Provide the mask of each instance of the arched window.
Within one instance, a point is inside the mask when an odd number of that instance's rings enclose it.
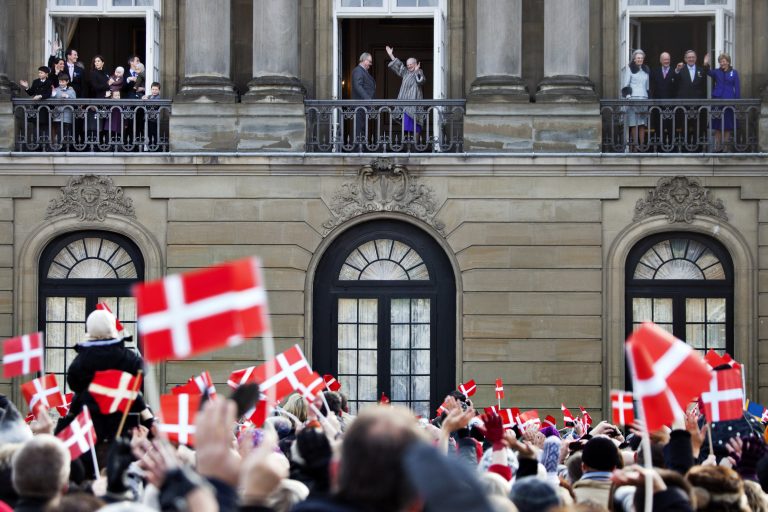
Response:
[[[42,253],[39,270],[39,329],[45,333],[45,371],[60,376],[60,384],[65,384],[67,369],[75,355],[74,345],[84,339],[86,318],[99,302],[105,302],[121,321],[127,334],[134,335],[134,340],[126,345],[136,347],[136,307],[134,298],[130,294],[130,286],[144,278],[144,264],[138,247],[125,237],[110,232],[90,231],[72,233],[58,238],[49,244]]]
[[[318,267],[315,279],[313,317],[313,366],[322,373],[331,373],[337,376],[353,410],[377,401],[384,392],[393,403],[402,403],[429,417],[444,396],[455,387],[455,283],[449,260],[435,241],[412,225],[394,221],[373,221],[349,229],[328,248]]]
[[[706,236],[689,233],[664,233],[644,239],[633,248],[628,257],[626,280],[627,335],[643,321],[652,321],[703,353],[711,348],[722,354],[726,351],[733,355],[733,263],[727,251],[719,242]]]

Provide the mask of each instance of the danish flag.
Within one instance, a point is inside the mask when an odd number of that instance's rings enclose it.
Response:
[[[325,374],[323,377],[324,380],[328,389],[333,392],[337,391],[341,388],[341,384],[335,379],[333,375],[329,374]]]
[[[138,396],[138,388],[141,383],[141,375],[135,376],[129,373],[118,370],[96,371],[89,387],[88,391],[97,403],[102,414],[110,414],[119,411],[124,412],[129,409]]]
[[[495,385],[495,389],[496,395],[497,400],[500,400],[504,398],[504,394],[503,383],[502,379],[496,379]]]
[[[565,403],[561,403],[561,408],[563,415],[564,425],[567,427],[573,427],[575,424],[575,422],[572,414],[564,404]]]
[[[704,404],[704,412],[709,422],[715,422],[742,418],[744,402],[740,374],[738,370],[732,368],[716,371],[714,371],[710,382],[709,389],[701,394],[701,399]]]
[[[74,394],[73,391],[65,394],[64,398],[65,400],[65,404],[61,406],[56,406],[56,409],[61,417],[66,416],[71,406],[72,399]]]
[[[116,330],[118,334],[118,339],[122,339],[126,336],[125,330],[123,326],[115,314]],[[111,310],[106,303],[102,302],[98,302],[96,306],[96,310],[104,310],[114,315]]]
[[[586,430],[587,427],[592,425],[593,421],[593,420],[589,414],[584,407],[580,406],[581,416],[581,420]]]
[[[462,383],[458,386],[458,390],[467,397],[473,396],[477,390],[476,384],[474,380],[470,380],[466,383]]]
[[[512,408],[508,410],[511,417],[511,423],[513,426],[516,425],[520,426],[522,428],[524,422],[523,422],[519,408]]]
[[[314,401],[321,391],[326,388],[326,383],[323,377],[321,377],[317,372],[313,372],[302,379],[297,386],[296,390],[307,400],[311,402]]]
[[[514,427],[517,423],[516,419],[513,413],[513,409],[502,409],[499,415],[502,419],[504,429],[505,428],[510,428]]]
[[[698,396],[709,387],[711,376],[704,361],[685,343],[677,339],[671,334],[652,323],[643,323],[628,339],[626,345],[629,367],[633,377],[634,394],[641,404],[648,430],[654,431],[684,415],[683,409],[693,398]]]
[[[556,427],[556,418],[548,414],[542,422],[548,426]]]
[[[184,445],[194,445],[195,425],[195,418],[200,405],[201,395],[177,394],[179,395],[167,394],[160,396],[160,405],[162,422],[160,425],[160,431],[168,434],[168,439]]]
[[[612,406],[613,423],[621,425],[631,425],[634,421],[633,397],[631,393],[619,390],[613,390],[610,395]]]
[[[171,389],[171,394],[180,394],[184,393],[189,394],[203,394],[207,391],[208,396],[212,398],[216,397],[216,390],[211,378],[209,371],[204,371],[198,376],[192,377],[184,384]]]
[[[484,408],[484,413],[489,416],[498,416],[499,414],[499,410],[498,412],[497,406],[493,405],[492,406]]]
[[[439,416],[443,413],[447,413],[448,411],[445,401],[438,407],[437,412],[437,416]]]
[[[8,339],[3,344],[3,377],[8,378],[40,371],[42,367],[43,347],[43,336],[42,331]]]
[[[243,338],[262,334],[269,329],[267,316],[266,297],[259,271],[259,261],[255,258],[249,258],[184,274],[172,275],[160,280],[134,286],[133,293],[137,299],[138,319],[138,328],[143,337],[145,359],[154,362],[175,357],[184,358],[194,354],[213,350],[226,345],[238,344]]]
[[[530,410],[523,413],[519,416],[519,424],[523,430],[527,430],[530,427],[535,426],[537,430],[541,424],[538,411],[534,409],[535,410]]]
[[[264,423],[268,415],[271,408],[268,403],[266,395],[261,394],[260,398],[256,405],[244,414],[245,418],[257,427],[261,427]]]
[[[32,381],[22,384],[21,388],[23,395],[27,401],[30,411],[36,415],[42,409],[49,409],[58,406],[64,405],[64,397],[58,385],[55,375],[48,374],[43,377],[34,379]]]
[[[299,346],[295,344],[293,347],[277,355],[274,359],[256,367],[251,367],[233,372],[230,376],[228,383],[232,389],[249,382],[258,382],[261,392],[268,396],[270,402],[275,403],[295,390],[312,375],[312,371]]]
[[[76,416],[70,424],[56,435],[63,443],[68,450],[73,461],[90,450],[94,449],[97,438],[93,423],[87,406],[84,406],[82,412]]]

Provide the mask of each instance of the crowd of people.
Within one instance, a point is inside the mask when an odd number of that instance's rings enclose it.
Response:
[[[723,51],[717,58],[718,68],[712,68],[708,52],[704,57],[702,66],[698,65],[698,58],[695,51],[687,50],[682,61],[672,68],[669,52],[662,52],[659,58],[660,66],[650,70],[647,64],[645,52],[638,48],[633,53],[622,83],[626,85],[620,90],[623,98],[646,100],[650,99],[661,100],[681,99],[686,100],[706,99],[708,77],[713,78],[712,99],[721,100],[740,99],[739,75],[731,64],[731,56]],[[688,140],[699,141],[707,129],[707,120],[698,113],[687,121],[685,112],[680,111],[674,116],[662,117],[659,108],[650,113],[648,107],[629,107],[627,111],[626,119],[632,151],[638,151],[649,142],[647,138],[649,126],[657,130],[660,143],[671,145],[675,136],[673,125],[673,120],[680,130],[685,130]],[[734,108],[714,106],[709,125],[714,134],[714,152],[727,151],[732,143],[735,120]]]
[[[33,100],[61,99],[66,100],[80,99],[109,100],[131,99],[152,100],[161,100],[161,87],[159,82],[153,82],[147,91],[145,67],[138,55],[131,55],[128,59],[128,71],[122,66],[116,66],[112,73],[108,72],[104,57],[100,55],[93,56],[90,70],[86,72],[76,49],[68,48],[62,57],[58,55],[62,48],[58,42],[53,42],[47,65],[38,67],[38,78],[31,82],[21,79],[18,83]],[[90,109],[85,119],[74,119],[74,107],[57,106],[50,109],[39,109],[33,118],[35,126],[36,142],[42,138],[63,146],[68,143],[91,141],[94,145],[113,142],[124,143],[144,134],[144,113],[140,108],[134,116],[125,116],[119,106],[108,108],[106,115],[102,115],[96,107]],[[147,131],[150,137],[157,132],[157,121],[153,119]],[[135,118],[136,127],[132,126]]]
[[[171,444],[163,435],[148,404],[137,398],[132,407],[138,423],[124,435],[117,435],[120,412],[102,415],[89,393],[89,383],[97,370],[116,369],[138,375],[144,362],[124,345],[112,313],[99,309],[88,316],[86,340],[78,344],[67,378],[74,395],[68,412],[55,423],[43,408],[28,425],[12,402],[0,396],[0,511],[70,511],[119,510],[355,512],[446,511],[478,512],[617,511],[768,511],[768,453],[761,423],[754,416],[708,425],[693,407],[684,419],[650,435],[650,443],[641,443],[643,425],[637,422],[628,432],[608,422],[572,421],[560,428],[530,420],[507,426],[491,408],[481,414],[462,390],[448,394],[436,418],[420,418],[403,406],[382,403],[351,413],[343,390],[325,391],[312,402],[295,393],[285,398],[260,426],[242,419],[243,403],[208,393],[195,419],[193,446]],[[64,443],[52,434],[68,427],[78,412],[89,405],[98,440],[97,448],[72,461]]]

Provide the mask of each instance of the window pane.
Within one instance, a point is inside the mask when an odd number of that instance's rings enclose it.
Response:
[[[391,367],[390,371],[392,375],[409,375],[409,351],[405,350],[391,350]]]
[[[360,273],[360,271],[344,263],[340,272],[339,279],[343,281],[346,280],[358,280]]]
[[[430,325],[416,325],[412,327],[412,347],[415,348],[430,349]]]
[[[66,317],[68,321],[80,321],[84,322],[86,318],[86,313],[85,309],[86,305],[86,299],[83,297],[69,297],[66,299],[67,307],[67,312]]]
[[[707,300],[707,322],[725,322],[726,318],[725,317],[726,299],[722,298],[711,298]]]
[[[357,348],[357,326],[354,324],[338,324],[338,348]]]
[[[418,377],[413,377],[413,392],[412,397],[416,400],[429,400],[430,394],[430,380],[428,376],[422,376]]]
[[[353,375],[357,373],[357,351],[347,350],[338,350],[338,371],[340,375]]]
[[[700,349],[706,348],[705,334],[704,325],[699,325],[695,324],[691,325],[690,324],[686,326],[686,341],[695,348]]]
[[[391,315],[391,322],[401,324],[410,322],[410,299],[392,299],[390,307]]]
[[[374,350],[361,350],[358,354],[359,374],[364,375],[377,375],[377,352]]]
[[[378,345],[377,340],[377,332],[378,326],[374,324],[375,325],[359,325],[359,338],[358,340],[359,348],[370,349],[376,349]]]
[[[682,260],[671,260],[660,267],[656,274],[656,279],[699,280],[703,279],[703,275],[699,267],[690,261]]]
[[[708,348],[726,348],[725,324],[711,324],[707,326],[707,336]]]
[[[392,325],[390,330],[391,332],[391,347],[394,349],[406,349],[410,347],[409,329],[410,331],[409,325]]]
[[[653,306],[654,310],[653,314],[654,322],[659,323],[671,323],[673,319],[673,303],[672,299],[653,299]]]
[[[633,320],[635,323],[653,321],[652,299],[648,298],[633,298]]]
[[[721,263],[719,263],[705,269],[704,270],[704,275],[707,280],[725,280],[725,273]]]
[[[417,350],[412,352],[412,364],[411,373],[415,375],[429,375],[430,369],[430,355],[429,351],[425,350]]]
[[[375,401],[379,398],[377,395],[377,377],[373,376],[359,377],[358,382],[358,400],[370,400]]]
[[[391,376],[391,399],[397,401],[404,401],[408,400],[408,378],[401,376]]]
[[[690,299],[686,299],[686,322],[704,322],[706,313],[706,299],[692,299],[688,298]]]
[[[61,321],[65,320],[65,315],[66,299],[62,297],[50,297],[46,299],[46,321]]]
[[[377,315],[378,299],[360,299],[359,301],[360,323],[377,323]]]
[[[346,299],[340,298],[338,301],[338,321],[341,323],[353,323],[357,321],[357,299]]]
[[[413,303],[413,322],[418,323],[430,323],[430,299],[414,299],[412,303]]]
[[[408,276],[405,270],[397,263],[387,260],[379,260],[372,263],[361,273],[360,278],[362,280],[408,280]]]

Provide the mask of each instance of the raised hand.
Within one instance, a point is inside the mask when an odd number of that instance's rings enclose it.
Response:
[[[385,48],[388,54],[391,59],[394,59],[393,48],[389,46],[386,46]]]
[[[29,89],[29,85],[28,81],[22,79],[20,80],[19,81],[19,85],[25,89]]]

